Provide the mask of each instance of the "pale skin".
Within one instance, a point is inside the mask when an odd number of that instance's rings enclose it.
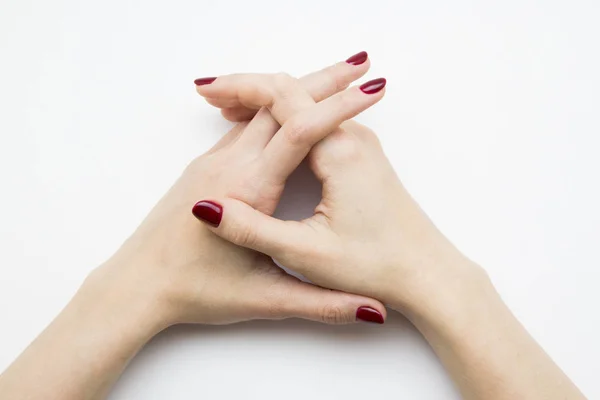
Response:
[[[409,195],[388,162],[374,132],[350,119],[382,99],[385,89],[369,94],[349,85],[369,70],[369,60],[356,66],[343,62],[296,80],[284,74],[269,75],[245,74],[218,77],[214,82],[196,87],[211,104],[222,109],[225,118],[240,122],[207,153],[197,158],[112,258],[92,272],[70,303],[30,346],[0,377],[0,399],[102,399],[130,360],[156,333],[178,323],[225,324],[254,319],[280,319],[298,317],[322,322],[340,324],[357,322],[360,308],[386,318],[385,304],[406,316],[428,340],[466,399],[584,399],[583,395],[528,334],[504,304],[483,269],[463,255],[438,230]],[[287,178],[305,157],[323,186],[323,198],[312,217],[300,222],[278,220],[272,217]],[[202,199],[222,206],[219,226],[198,221],[189,210]],[[296,280],[273,264],[270,256],[307,277],[314,285]]]

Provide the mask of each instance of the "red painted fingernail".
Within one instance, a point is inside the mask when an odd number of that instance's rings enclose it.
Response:
[[[360,89],[363,93],[368,94],[373,94],[378,92],[384,88],[386,84],[386,79],[384,78],[378,78],[367,82],[360,86]]]
[[[358,65],[362,64],[367,60],[368,56],[367,52],[363,51],[360,52],[352,56],[346,60],[346,63],[353,65]]]
[[[378,311],[373,308],[364,306],[366,307],[361,307],[357,309],[356,316],[357,320],[379,324],[383,324],[384,320],[383,315]]]
[[[193,215],[200,220],[213,226],[218,227],[221,221],[223,213],[223,207],[217,203],[212,201],[205,200],[197,202],[193,207],[192,210]]]
[[[207,77],[203,78],[199,78],[195,80],[194,81],[195,85],[199,86],[209,84],[213,82],[218,78],[216,77]]]

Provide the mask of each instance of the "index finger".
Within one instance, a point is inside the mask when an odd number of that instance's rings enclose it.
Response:
[[[343,122],[355,116],[381,100],[384,95],[386,83],[385,78],[378,78],[365,83],[359,87],[352,87],[296,113],[285,123],[265,148],[261,156],[262,167],[265,174],[275,182],[284,182],[297,167],[315,144],[324,138]]]
[[[276,84],[272,79],[270,86],[266,81],[269,77],[279,79],[280,93],[285,97],[295,97],[290,95],[292,80],[284,74],[267,75],[263,74],[237,74],[223,76],[208,80],[199,79],[196,89],[199,94],[206,98],[209,103],[217,107],[224,108],[223,113],[228,119],[237,120],[251,119],[261,106],[273,106],[277,99],[272,89]],[[302,89],[308,93],[307,97],[312,99],[312,103],[321,101],[339,92],[364,75],[370,69],[370,63],[367,52],[360,52],[346,60],[327,67],[296,80],[294,94],[298,94],[297,89]],[[278,115],[273,115],[280,125],[285,122],[285,115],[280,114],[275,110]],[[282,113],[286,114],[289,104],[282,109]],[[241,88],[240,83],[246,86]],[[303,106],[309,105],[303,102]],[[301,105],[296,102],[295,106]],[[263,86],[267,83],[267,87]]]

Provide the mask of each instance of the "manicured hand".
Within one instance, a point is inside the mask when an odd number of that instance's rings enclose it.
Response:
[[[261,205],[230,196],[202,198],[219,205],[222,215],[221,225],[209,227],[216,234],[234,243],[272,256],[286,266],[299,272],[318,285],[377,298],[403,312],[418,311],[431,305],[434,299],[440,302],[448,301],[452,293],[480,277],[481,269],[470,262],[440,233],[407,192],[388,161],[375,134],[369,129],[353,121],[348,121],[313,147],[309,155],[310,167],[323,185],[322,199],[313,216],[300,222],[278,220],[262,212]],[[212,88],[210,92],[199,90],[200,94],[212,97],[211,104],[235,105],[237,115],[250,115],[252,109],[265,103],[265,94],[273,90],[268,83],[255,80],[241,84],[233,80]],[[365,93],[377,92],[385,82],[376,80],[361,86]],[[286,123],[286,114],[273,111],[272,116],[280,123]],[[231,112],[224,109],[226,117]]]
[[[239,247],[215,235],[195,218],[189,210],[213,227],[220,226],[221,210],[218,204],[210,201],[196,202],[200,199],[229,199],[250,205],[266,215],[274,212],[288,176],[306,156],[310,149],[343,122],[374,104],[382,98],[383,92],[368,94],[356,87],[342,90],[368,70],[368,63],[353,65],[342,62],[299,81],[285,74],[266,75],[248,74],[226,76],[196,81],[199,92],[210,94],[236,88],[231,105],[244,104],[246,97],[257,99],[262,110],[250,122],[237,125],[212,149],[192,162],[175,185],[158,204],[138,229],[111,260],[94,274],[99,281],[110,282],[114,293],[122,293],[129,299],[146,304],[159,314],[166,325],[183,322],[221,324],[258,318],[271,319],[298,317],[330,323],[352,323],[359,319],[383,323],[386,314],[384,306],[378,301],[367,297],[326,289],[303,282],[287,274],[273,263],[270,257],[246,248]],[[235,224],[228,224],[229,233],[240,243],[251,239],[242,237],[249,231],[235,228]],[[271,119],[270,112],[279,115],[284,122],[281,127]],[[255,86],[268,89],[254,91]],[[314,98],[325,99],[316,104]],[[221,100],[210,100],[217,105]]]

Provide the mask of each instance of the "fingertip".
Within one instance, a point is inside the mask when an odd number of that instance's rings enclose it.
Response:
[[[365,71],[369,70],[371,65],[371,61],[369,57],[363,65],[362,63],[362,65],[365,70]]]
[[[382,312],[372,307],[368,306],[362,306],[357,309],[356,314],[356,320],[369,323],[380,324],[384,324],[385,320],[385,308],[383,309],[384,311]]]
[[[199,87],[200,86],[208,85],[214,82],[217,78],[218,77],[206,77],[202,78],[198,78],[194,80],[194,84]]]
[[[215,228],[219,227],[222,219],[223,213],[223,206],[215,201],[209,200],[203,200],[196,202],[192,208],[192,214],[199,220]]]
[[[372,298],[334,290],[328,293],[326,298],[323,299],[326,305],[321,308],[321,321],[331,324],[343,324],[362,323],[384,324],[387,314],[385,306],[380,302]]]
[[[381,77],[381,78],[374,79],[364,83],[358,88],[364,93],[369,95],[378,93],[382,91],[385,87],[387,83],[387,81],[385,78]]]
[[[370,68],[371,62],[366,52],[360,52],[352,56],[345,61],[341,61],[334,65],[334,69],[340,77],[338,78],[349,85],[354,81],[360,78],[366,74]],[[365,58],[359,58],[363,57],[363,53]]]
[[[368,54],[365,50],[360,52],[353,55],[344,61],[348,64],[356,66],[361,65],[368,61]]]
[[[207,92],[207,88],[211,87],[211,84],[218,78],[216,77],[208,77],[204,78],[199,78],[194,80],[195,88],[197,93],[202,96],[205,97],[205,93]]]
[[[337,67],[337,73],[340,77],[340,80],[347,84],[346,87],[350,85],[353,82],[359,79],[365,75],[369,71],[371,64],[370,59],[367,58],[363,63],[359,64],[351,64],[346,61],[340,61],[334,66]]]

